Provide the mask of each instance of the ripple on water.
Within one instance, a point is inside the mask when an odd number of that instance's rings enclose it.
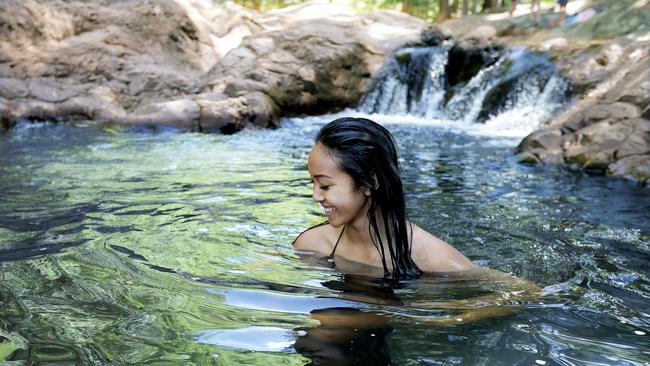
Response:
[[[412,305],[418,302],[464,298],[491,292],[477,282],[434,277],[412,282],[381,284],[342,275],[328,264],[301,261],[291,247],[291,240],[304,229],[324,220],[312,202],[305,160],[316,131],[330,116],[284,121],[285,128],[272,131],[252,131],[230,137],[127,130],[111,134],[95,128],[60,125],[35,125],[0,136],[0,263],[2,318],[12,328],[13,360],[38,364],[36,357],[58,363],[159,363],[194,360],[239,364],[300,363],[294,342],[311,340],[308,330],[319,329],[312,315],[333,309],[358,310],[357,315],[390,320],[383,333],[359,331],[355,341],[375,352],[388,347],[394,364],[607,364],[638,365],[650,362],[647,352],[650,245],[650,198],[647,191],[627,183],[554,169],[520,166],[509,157],[518,139],[485,136],[488,127],[456,129],[453,121],[411,121],[394,117],[381,118],[398,142],[411,220],[457,247],[477,263],[523,276],[546,287],[543,295],[512,316],[440,328],[424,322],[456,314],[453,310]]]

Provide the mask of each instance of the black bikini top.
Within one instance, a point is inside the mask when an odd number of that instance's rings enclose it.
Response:
[[[345,226],[344,226],[339,236],[331,253],[327,258],[333,258],[334,255],[337,247],[344,232],[345,228]]]
[[[333,257],[337,248],[341,238],[345,229],[345,225],[340,234],[330,255],[328,256],[322,257],[322,259],[329,259],[327,260],[333,259]],[[328,224],[327,220],[325,222],[315,225],[304,231],[303,232],[303,233],[317,227]],[[299,238],[302,233],[293,241],[292,245],[296,243],[294,242]]]

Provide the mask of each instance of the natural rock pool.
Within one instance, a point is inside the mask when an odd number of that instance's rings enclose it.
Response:
[[[623,181],[552,168],[531,167],[515,163],[511,150],[523,136],[511,128],[399,117],[375,117],[395,134],[399,147],[411,220],[456,246],[479,265],[513,273],[545,287],[545,294],[512,315],[453,326],[429,325],[428,320],[454,315],[454,311],[416,305],[423,302],[467,297],[495,290],[493,284],[463,277],[427,276],[397,284],[344,274],[323,264],[304,262],[293,250],[290,243],[300,231],[324,219],[312,199],[305,159],[317,129],[332,116],[285,120],[280,130],[247,131],[231,136],[128,129],[99,129],[90,125],[24,124],[0,136],[0,360],[44,364],[304,364],[312,357],[338,364],[352,363],[409,365],[418,364],[550,365],[599,364],[640,365],[649,363],[650,305],[650,197],[648,189]],[[348,341],[317,341],[318,322],[310,316],[328,309],[358,319],[361,315],[388,320],[384,328],[358,329]]]

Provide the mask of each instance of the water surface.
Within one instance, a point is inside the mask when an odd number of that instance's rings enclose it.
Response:
[[[431,276],[399,283],[343,274],[325,263],[303,261],[290,244],[303,229],[324,220],[317,205],[311,201],[311,189],[305,160],[317,129],[332,117],[284,120],[282,129],[271,131],[246,131],[233,136],[195,134],[161,130],[101,129],[89,125],[25,124],[0,135],[0,351],[0,360],[46,364],[303,364],[326,353],[333,362],[362,360],[399,365],[428,364],[544,365],[603,364],[641,365],[650,363],[650,281],[650,197],[648,190],[627,182],[550,167],[533,167],[517,164],[511,154],[521,135],[492,126],[394,117],[376,117],[395,134],[401,155],[410,219],[460,249],[477,264],[512,273],[545,287],[545,295],[513,315],[453,326],[433,326],[430,321],[455,314],[452,310],[408,305],[420,302],[469,297],[494,291],[494,284],[461,277]],[[358,329],[340,343],[318,341],[318,318],[330,314],[379,325]]]

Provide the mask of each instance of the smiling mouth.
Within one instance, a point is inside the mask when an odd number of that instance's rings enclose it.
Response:
[[[329,215],[330,214],[335,212],[335,208],[331,207],[323,207],[325,214]]]

